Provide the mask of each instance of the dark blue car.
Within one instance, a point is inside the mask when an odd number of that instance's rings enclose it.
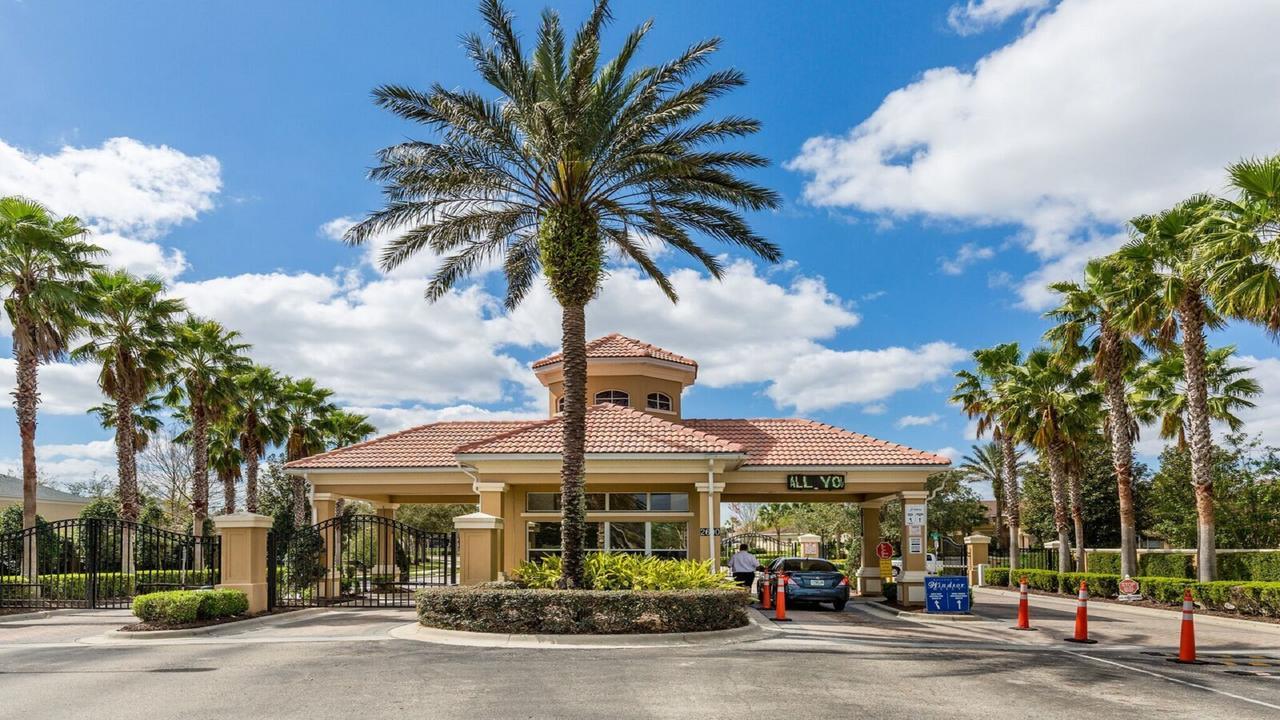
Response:
[[[843,610],[849,598],[849,582],[845,574],[833,563],[824,558],[777,558],[768,565],[760,582],[758,593],[762,603],[765,583],[780,576],[786,576],[786,601],[789,606],[796,602],[830,603],[837,612]]]

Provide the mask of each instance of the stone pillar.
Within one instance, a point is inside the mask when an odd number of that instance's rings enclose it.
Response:
[[[963,538],[967,549],[967,572],[970,585],[977,586],[979,581],[978,570],[979,565],[987,564],[989,547],[991,538],[981,534],[974,534]]]
[[[504,494],[507,488],[507,483],[479,481],[473,483],[473,488],[479,496],[479,512],[496,517],[502,517]]]
[[[266,611],[268,605],[267,590],[267,535],[273,523],[272,517],[243,512],[213,517],[213,522],[221,541],[220,583],[215,586],[220,589],[232,589],[244,591],[248,599],[248,613],[254,614]]]
[[[342,540],[341,529],[337,523],[331,524],[320,530],[325,549],[321,561],[327,570],[319,585],[319,593],[321,597],[337,597],[341,595],[341,578]],[[339,496],[330,493],[312,492],[312,515],[317,526],[335,518]]]
[[[713,571],[718,572],[720,568],[720,539],[719,534],[720,512],[719,508],[721,495],[726,485],[722,482],[707,481],[694,484],[697,494],[694,512],[697,523],[690,556],[697,559],[711,561]]]
[[[800,546],[800,553],[801,557],[812,558],[816,558],[820,556],[821,537],[814,534],[803,534],[798,537],[798,541]]]
[[[373,503],[376,516],[389,521],[385,523],[378,523],[377,552],[377,561],[372,573],[377,575],[394,577],[398,575],[398,568],[396,564],[395,541],[394,527],[389,523],[395,519],[395,512],[400,504],[394,503]]]
[[[861,518],[863,531],[860,566],[856,572],[857,588],[859,594],[863,596],[878,596],[882,594],[882,580],[879,564],[879,559],[876,553],[876,546],[881,542],[880,523],[880,514],[882,501],[865,501],[861,505]]]
[[[454,517],[454,524],[458,534],[459,568],[459,583],[463,585],[473,585],[491,581],[497,579],[502,560],[501,532],[503,528],[503,518],[480,512]]]
[[[898,578],[897,591],[897,602],[903,605],[923,605],[925,600],[924,587],[924,579],[926,575],[927,500],[928,491],[903,491],[899,493],[903,508],[902,543],[902,570]]]

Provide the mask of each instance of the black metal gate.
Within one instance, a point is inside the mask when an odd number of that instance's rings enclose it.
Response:
[[[135,595],[164,590],[210,587],[220,580],[220,542],[218,537],[200,538],[147,525],[112,519],[88,518],[41,523],[25,530],[0,535],[0,608],[127,608]]]
[[[750,552],[763,562],[767,559],[771,559],[782,556],[793,556],[798,555],[800,549],[797,542],[790,540],[785,540],[775,535],[764,533],[742,533],[721,538],[721,557],[722,563],[727,563],[729,558],[737,551],[741,544],[746,544],[749,548]]]
[[[268,538],[268,594],[270,606],[299,606],[414,607],[416,590],[426,587],[457,584],[457,534],[427,532],[389,518],[369,515],[335,517],[315,525],[294,530],[288,538],[272,532]]]

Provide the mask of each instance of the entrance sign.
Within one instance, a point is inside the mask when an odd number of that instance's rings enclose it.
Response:
[[[909,538],[909,552],[912,554],[918,554],[922,553],[922,539],[918,537]]]
[[[1118,599],[1122,601],[1129,601],[1140,600],[1142,597],[1140,593],[1140,587],[1138,582],[1127,575],[1124,579],[1119,582],[1118,587],[1119,592]]]
[[[893,545],[888,542],[881,542],[876,547],[876,556],[881,559],[887,559],[892,558],[894,550]]]
[[[968,613],[970,609],[969,581],[967,577],[961,576],[926,576],[925,581],[926,613]]]
[[[820,475],[790,474],[787,478],[787,490],[841,490],[845,488],[845,476],[836,474]]]
[[[906,505],[904,509],[904,514],[905,524],[909,526],[922,526],[926,525],[926,505]]]

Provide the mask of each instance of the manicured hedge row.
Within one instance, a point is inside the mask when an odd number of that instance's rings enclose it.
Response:
[[[417,593],[417,612],[421,624],[437,628],[478,632],[530,634],[626,634],[691,632],[728,629],[748,624],[747,607],[752,600],[744,589],[708,589],[665,591],[606,591],[527,589],[509,586],[430,587]]]
[[[142,592],[149,592],[165,586],[216,584],[220,575],[217,568],[204,572],[169,570],[145,570],[130,574],[115,573],[97,573],[99,597],[126,597]],[[63,573],[58,574],[41,574],[38,579],[42,587],[41,597],[48,599],[83,599],[86,595],[86,573]],[[0,576],[0,595],[13,599],[35,597],[34,588],[24,587],[28,581],[20,576]]]
[[[1218,553],[1218,577],[1224,581],[1269,582],[1280,582],[1280,552]],[[1139,556],[1139,575],[1149,577],[1160,577],[1193,579],[1195,575],[1191,556],[1186,554],[1144,553]],[[1089,572],[1120,575],[1120,560],[1118,552],[1091,552],[1088,556]]]
[[[1141,595],[1150,601],[1175,606],[1181,603],[1186,589],[1191,588],[1193,598],[1201,607],[1218,611],[1280,618],[1280,582],[1255,582],[1221,581],[1201,583],[1189,579],[1173,577],[1137,577]],[[986,568],[984,574],[985,584],[1017,586],[1017,577],[1026,576],[1029,588],[1072,595],[1078,591],[1080,580],[1086,581],[1091,596],[1114,597],[1118,595],[1119,576],[1094,573],[1056,573],[1039,570],[1019,570],[1011,580],[1008,568]]]
[[[218,590],[182,590],[151,593],[137,596],[132,603],[132,613],[144,622],[166,625],[188,624],[201,620],[225,618],[243,614],[248,610],[247,594],[239,590],[222,589]]]

